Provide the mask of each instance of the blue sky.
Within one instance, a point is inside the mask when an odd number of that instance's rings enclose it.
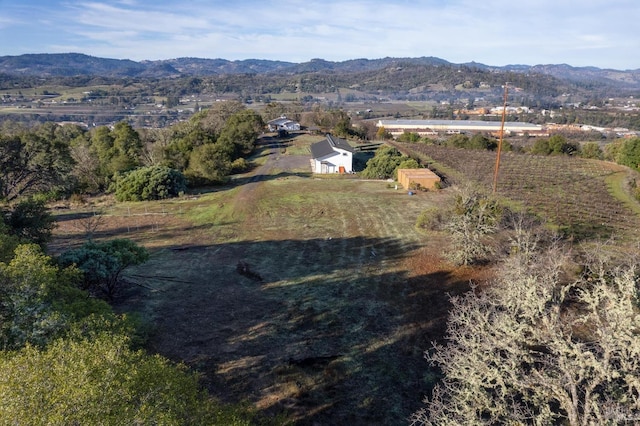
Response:
[[[47,0],[0,0],[0,56],[30,53],[57,53],[76,52],[96,56],[140,61],[186,57],[237,59],[263,59],[303,62],[316,58],[334,61],[363,58],[435,56],[456,63],[475,61],[490,65],[525,64],[561,64],[620,69],[640,69],[640,32],[637,21],[640,16],[640,0],[410,0],[390,1],[372,0],[276,1],[260,0],[190,1],[138,0],[102,1]]]

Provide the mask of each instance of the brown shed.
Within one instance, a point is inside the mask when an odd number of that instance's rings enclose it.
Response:
[[[412,188],[412,185],[418,185],[422,188],[431,189],[436,189],[436,184],[441,181],[440,177],[430,170],[425,168],[421,169],[398,169],[397,174],[397,181],[406,189]]]

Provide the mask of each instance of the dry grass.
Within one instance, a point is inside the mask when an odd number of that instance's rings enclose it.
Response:
[[[58,211],[59,227],[52,249],[56,252],[81,243],[91,228],[94,238],[127,237],[147,246],[153,253],[150,261],[128,272],[127,279],[133,284],[120,302],[118,310],[140,312],[154,327],[148,348],[201,371],[204,383],[213,395],[229,402],[247,401],[266,414],[285,413],[294,424],[400,424],[418,407],[437,377],[424,360],[422,352],[443,336],[451,296],[467,290],[471,281],[483,284],[491,279],[491,268],[454,268],[439,257],[447,239],[437,234],[420,235],[413,226],[420,211],[447,202],[448,191],[421,193],[411,197],[383,182],[343,178],[319,179],[308,174],[308,156],[296,155],[316,139],[307,136],[286,141],[286,146],[267,144],[259,154],[261,167],[237,178],[228,186],[164,202],[115,204],[107,197],[85,207]],[[607,197],[606,190],[598,190],[597,197]],[[528,188],[527,197],[536,195]],[[563,185],[565,191],[575,187]]]
[[[412,197],[388,187],[387,183],[344,179],[316,179],[300,172],[308,158],[282,154],[275,148],[257,172],[267,174],[238,177],[234,185],[196,196],[156,203],[102,204],[103,219],[95,233],[95,238],[129,237],[152,249],[151,261],[127,272],[127,279],[133,284],[120,302],[118,310],[139,312],[154,326],[148,349],[190,365],[202,373],[209,392],[227,401],[249,401],[265,414],[286,413],[295,424],[399,424],[417,409],[435,379],[422,355],[434,339],[441,338],[448,308],[448,294],[466,290],[470,280],[486,280],[490,271],[452,268],[438,257],[442,244],[416,232],[414,225],[418,212],[445,201],[448,193],[422,193]],[[82,222],[95,207],[61,213],[54,250],[78,244],[86,234]],[[237,272],[239,263],[250,269],[251,274]]]

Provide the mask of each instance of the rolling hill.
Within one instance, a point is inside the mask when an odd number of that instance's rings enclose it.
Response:
[[[393,68],[400,69],[406,66],[444,67],[498,73],[513,73],[546,75],[575,83],[605,85],[630,89],[640,89],[640,70],[622,70],[602,69],[594,67],[573,67],[565,64],[549,65],[509,65],[501,67],[492,66],[474,62],[461,64],[455,64],[440,58],[432,57],[406,58],[355,59],[339,62],[316,59],[303,63],[256,59],[237,60],[194,58],[180,58],[164,60],[138,62],[125,59],[100,58],[78,53],[64,53],[60,54],[28,54],[17,56],[0,56],[0,73],[16,76],[53,76],[66,77],[84,75],[110,77],[151,77],[156,78],[237,74],[271,74],[275,73],[289,75],[312,73],[349,73],[372,72]]]

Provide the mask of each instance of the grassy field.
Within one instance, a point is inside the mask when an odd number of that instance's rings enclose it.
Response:
[[[259,154],[268,160],[252,175],[239,177],[230,185],[197,195],[156,203],[113,203],[107,199],[98,200],[91,206],[59,212],[59,226],[53,252],[78,244],[93,226],[95,238],[128,237],[152,249],[151,261],[126,273],[131,286],[122,295],[117,309],[138,312],[153,326],[149,349],[189,365],[203,374],[203,381],[212,394],[226,401],[247,401],[266,414],[285,413],[295,424],[400,424],[419,407],[435,378],[422,355],[442,335],[448,307],[448,294],[467,290],[470,279],[483,280],[489,272],[450,268],[438,255],[442,242],[417,233],[414,226],[417,215],[426,208],[444,202],[447,192],[410,196],[384,181],[312,178],[308,172],[308,156],[297,155],[310,140],[299,140],[283,148],[274,148]]]
[[[151,260],[125,274],[130,285],[119,299],[117,310],[140,313],[153,327],[148,349],[185,363],[203,374],[203,383],[213,395],[229,402],[247,401],[264,414],[284,413],[296,425],[335,424],[400,425],[417,409],[437,378],[424,359],[422,352],[443,336],[450,296],[468,290],[470,282],[483,283],[491,278],[491,268],[454,268],[440,257],[447,240],[438,234],[420,234],[413,226],[420,211],[448,202],[449,190],[410,195],[385,181],[366,181],[351,177],[320,178],[309,173],[308,145],[319,137],[306,136],[266,143],[256,157],[260,166],[247,175],[235,177],[230,184],[172,200],[150,203],[115,203],[106,197],[86,206],[58,210],[59,226],[51,249],[55,252],[78,244],[91,232],[94,238],[128,237],[151,249]],[[619,231],[629,236],[638,218],[613,190],[621,185],[622,170],[603,163],[557,163],[557,159],[540,160],[523,157],[520,164],[510,157],[501,176],[500,195],[526,205],[566,226],[581,223],[583,230]],[[470,177],[486,184],[488,160],[476,151],[450,150],[421,153],[450,173],[452,180]],[[556,171],[557,177],[544,181],[529,178],[540,169]],[[602,226],[592,226],[607,217],[614,218]]]

